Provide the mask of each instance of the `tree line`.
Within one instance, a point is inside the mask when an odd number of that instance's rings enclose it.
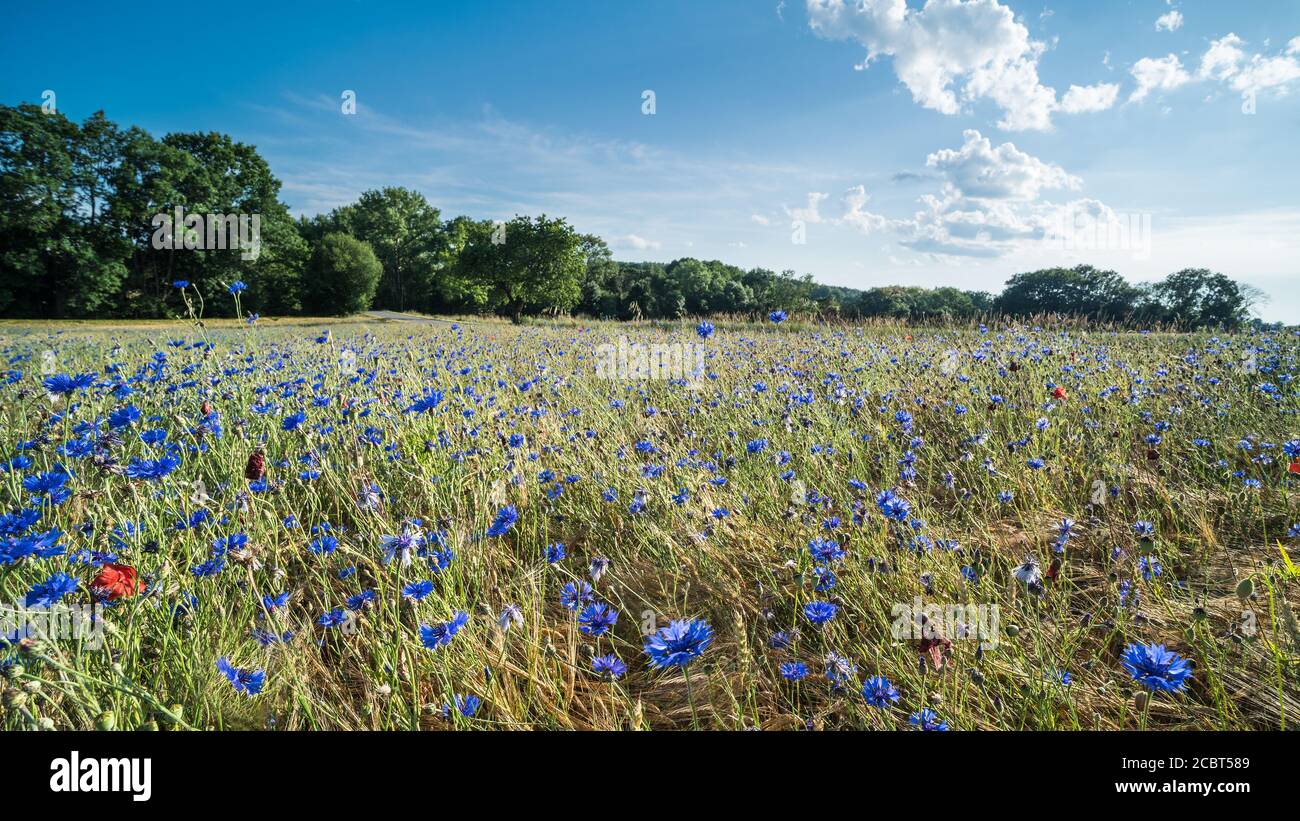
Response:
[[[496,313],[516,319],[531,315],[577,313],[599,318],[651,319],[724,314],[758,316],[779,308],[797,316],[847,319],[881,317],[913,321],[1058,314],[1103,321],[1232,328],[1246,321],[1260,293],[1221,274],[1200,268],[1179,271],[1154,284],[1132,285],[1117,273],[1084,265],[1016,274],[999,294],[958,289],[887,286],[859,289],[818,284],[808,274],[733,266],[719,261],[684,258],[667,263],[616,261],[603,239],[576,231],[564,218],[520,215],[508,221],[446,217],[420,193],[399,186],[365,191],[357,201],[316,216],[294,219],[279,198],[280,183],[256,149],[217,132],[168,134],[159,140],[137,127],[121,128],[98,111],[80,124],[31,104],[0,106],[0,316],[35,318],[136,318],[176,316],[184,309],[173,283],[189,282],[209,315],[232,315],[235,304],[223,292],[240,282],[243,309],[267,314],[343,315],[374,308],[433,313]],[[232,215],[257,215],[254,250],[213,243]]]

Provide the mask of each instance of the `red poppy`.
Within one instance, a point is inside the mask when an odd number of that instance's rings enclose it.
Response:
[[[1300,474],[1300,461],[1294,461],[1289,464],[1288,468],[1288,472],[1295,474]]]
[[[1059,385],[1052,390],[1052,395],[1055,399],[1062,400],[1067,400],[1068,396],[1064,388]]]
[[[111,601],[121,598],[128,598],[142,591],[144,585],[137,577],[137,571],[132,566],[112,563],[107,563],[102,568],[100,572],[92,582],[91,588],[97,592],[99,598]]]

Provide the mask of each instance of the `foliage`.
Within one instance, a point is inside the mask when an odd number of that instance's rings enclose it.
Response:
[[[313,250],[308,269],[309,288],[304,291],[304,308],[310,313],[323,316],[352,314],[367,310],[373,301],[383,274],[383,268],[368,244],[344,233],[326,233]]]

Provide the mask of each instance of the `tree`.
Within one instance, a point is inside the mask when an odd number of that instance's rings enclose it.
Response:
[[[421,193],[402,187],[388,187],[383,189],[364,191],[357,202],[336,210],[332,216],[333,230],[341,229],[370,244],[384,269],[375,305],[396,310],[431,310],[440,297],[438,274],[448,263],[449,241],[438,209],[429,204]]]
[[[1187,328],[1215,327],[1236,328],[1248,319],[1250,308],[1261,296],[1257,290],[1239,284],[1222,274],[1203,269],[1183,269],[1170,275],[1149,289],[1139,309],[1144,318],[1177,324]]]
[[[995,304],[998,311],[1021,316],[1043,313],[1074,314],[1102,320],[1113,320],[1125,318],[1133,313],[1139,296],[1139,290],[1128,283],[1116,272],[1099,270],[1089,265],[1080,265],[1070,269],[1056,268],[1017,274],[1010,279]]]
[[[543,215],[536,218],[517,216],[509,222],[468,230],[465,246],[460,249],[452,273],[462,290],[483,289],[487,308],[506,314],[517,322],[525,313],[568,310],[577,305],[582,295],[581,282],[586,266],[582,239],[563,218],[552,219]]]
[[[372,303],[383,272],[382,266],[368,243],[356,239],[346,233],[334,232],[323,235],[314,248],[308,266],[308,276],[312,286],[304,292],[303,307],[313,315],[347,315],[367,310]]]

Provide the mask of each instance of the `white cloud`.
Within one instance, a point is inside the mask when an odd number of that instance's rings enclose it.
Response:
[[[1244,41],[1232,32],[1220,39],[1213,41],[1203,56],[1198,76],[1204,79],[1212,79],[1224,82],[1236,91],[1246,94],[1272,89],[1285,93],[1289,84],[1300,78],[1300,36],[1289,41],[1285,54],[1271,57],[1260,54],[1247,54],[1243,48]]]
[[[1181,27],[1184,21],[1183,15],[1178,10],[1174,9],[1161,16],[1155,21],[1155,29],[1158,31],[1167,31],[1172,32]]]
[[[1131,72],[1137,84],[1136,88],[1129,99],[1135,102],[1144,99],[1153,91],[1173,90],[1191,81],[1191,77],[1183,67],[1178,57],[1172,53],[1162,58],[1142,58],[1133,65]]]
[[[649,250],[658,249],[662,246],[660,242],[647,239],[635,234],[630,234],[623,236],[614,238],[614,243],[616,247],[627,248],[637,250]]]
[[[1258,53],[1246,53],[1244,41],[1232,32],[1211,42],[1202,56],[1195,75],[1189,74],[1174,54],[1161,58],[1143,58],[1133,65],[1132,71],[1137,87],[1130,97],[1130,101],[1141,101],[1153,91],[1171,90],[1194,81],[1208,81],[1219,82],[1244,95],[1252,95],[1269,89],[1280,95],[1289,93],[1291,84],[1300,79],[1300,37],[1293,38],[1288,44],[1284,53],[1271,56]]]
[[[1031,39],[1027,28],[1015,19],[1013,11],[996,0],[927,0],[921,9],[909,8],[905,0],[806,0],[811,29],[824,38],[856,40],[868,50],[862,68],[884,56],[892,57],[895,74],[920,105],[952,116],[961,112],[963,104],[987,98],[1004,112],[997,126],[1007,130],[1049,130],[1052,113],[1059,110],[1069,113],[1099,109],[1075,107],[1069,110],[1058,104],[1055,89],[1041,84],[1037,64],[1047,45]],[[1093,101],[1096,105],[1104,98],[1104,92],[1096,92]]]
[[[888,231],[897,234],[899,245],[924,253],[948,256],[995,258],[1046,238],[1068,213],[1112,214],[1107,207],[1093,199],[1060,204],[1043,201],[1040,194],[1048,190],[1076,190],[1082,181],[1059,166],[1039,160],[1008,143],[995,146],[977,131],[967,130],[961,148],[931,152],[926,164],[940,173],[943,180],[940,192],[920,197],[921,208],[910,218],[894,219],[865,210],[869,196],[862,185],[849,189],[843,197],[845,213],[834,223],[853,227],[866,234]]]
[[[984,137],[976,130],[965,130],[963,134],[964,142],[960,149],[945,149],[929,154],[926,166],[942,171],[947,180],[967,198],[1033,200],[1043,188],[1077,188],[1082,182],[1064,171],[1061,167],[1043,162],[1018,149],[1009,142],[994,148],[988,138]]]
[[[845,208],[845,212],[838,222],[856,228],[866,234],[888,229],[896,225],[892,221],[882,216],[866,211],[865,206],[870,198],[862,184],[848,190],[842,198]]]
[[[1091,86],[1071,85],[1062,99],[1060,105],[1060,110],[1067,113],[1086,113],[1106,110],[1113,106],[1119,92],[1119,85],[1112,83],[1104,83]]]
[[[798,220],[810,224],[816,224],[821,222],[822,218],[819,212],[819,205],[821,201],[827,199],[829,195],[825,193],[809,192],[807,196],[807,206],[803,208],[785,208],[787,215],[793,220]]]

